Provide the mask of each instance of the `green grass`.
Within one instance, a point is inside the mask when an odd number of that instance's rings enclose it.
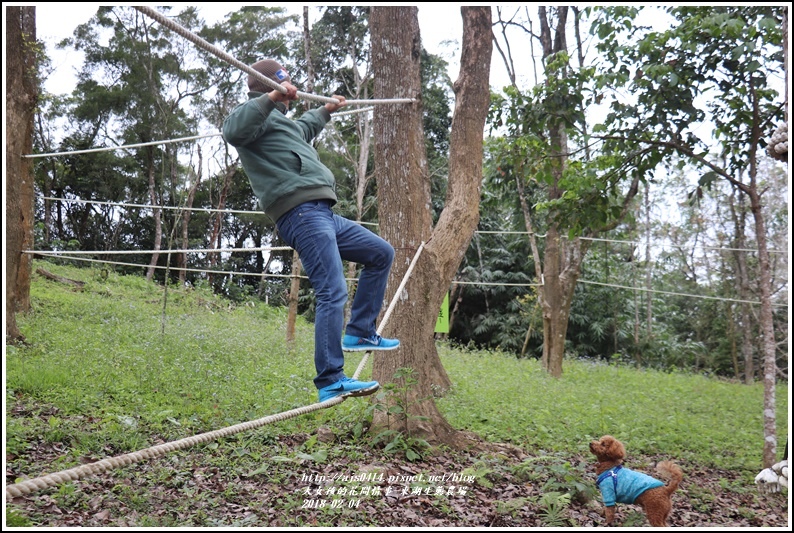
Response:
[[[300,320],[294,349],[285,347],[286,312],[260,304],[232,305],[202,288],[191,290],[170,288],[163,313],[163,288],[135,276],[102,275],[97,271],[45,262],[35,263],[55,274],[87,282],[82,291],[34,275],[31,296],[33,311],[17,317],[28,346],[6,348],[6,451],[20,455],[34,440],[69,443],[69,453],[59,458],[56,467],[71,468],[84,457],[104,458],[315,403],[312,325]],[[560,380],[549,377],[535,360],[522,360],[500,353],[454,349],[441,343],[438,350],[454,385],[452,391],[437,404],[454,427],[471,430],[490,440],[514,443],[537,455],[565,452],[586,455],[589,440],[608,433],[628,443],[628,454],[659,455],[690,460],[713,467],[756,470],[761,463],[763,385],[747,386],[697,375],[638,370],[628,367],[567,360]],[[360,432],[368,402],[345,402],[334,409],[318,411],[265,427],[256,433],[256,439],[303,432],[311,434],[322,424]],[[777,387],[778,423],[781,451],[788,428],[788,388]],[[349,374],[356,369],[361,356],[347,355]],[[254,454],[255,443],[241,447]],[[24,412],[10,411],[21,404]],[[243,435],[234,441],[247,442]]]
[[[538,360],[522,360],[500,353],[462,351],[441,347],[442,361],[455,385],[453,392],[440,400],[439,404],[453,426],[469,429],[494,441],[511,442],[525,447],[531,452],[577,452],[588,456],[589,441],[609,433],[628,444],[628,454],[661,455],[692,460],[701,464],[722,468],[756,468],[760,464],[763,438],[763,385],[759,383],[749,386],[692,374],[663,372],[581,361],[565,361],[563,378],[555,379],[543,371]],[[778,413],[777,427],[782,451],[788,429],[788,387],[780,384],[776,390]]]
[[[95,452],[99,443],[112,443],[114,448],[145,445],[152,433],[167,439],[180,438],[314,403],[313,325],[300,321],[292,351],[285,346],[286,311],[259,303],[234,306],[204,290],[169,290],[165,315],[163,311],[163,289],[138,277],[110,275],[105,279],[94,271],[36,262],[55,274],[87,282],[82,291],[35,276],[31,290],[32,312],[18,316],[18,323],[29,344],[24,347],[6,346],[6,391],[7,407],[17,397],[57,408],[57,414],[49,417],[49,432],[67,430],[71,419],[78,425],[87,425],[80,417],[89,417],[90,434],[69,434],[71,440],[82,443],[88,452]],[[8,443],[25,443],[25,433],[39,432],[40,419],[34,411],[29,417],[8,418]],[[276,433],[305,431],[327,416],[322,414],[296,418],[280,423]],[[350,356],[347,361],[354,370],[361,356]]]

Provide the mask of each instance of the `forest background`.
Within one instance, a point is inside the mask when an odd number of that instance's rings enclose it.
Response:
[[[696,159],[675,154],[641,170],[644,190],[615,228],[591,241],[571,303],[565,352],[576,357],[629,361],[659,368],[682,368],[750,381],[757,377],[762,363],[757,339],[757,302],[755,235],[748,221],[748,204],[736,186],[703,172]],[[217,136],[168,146],[148,154],[133,150],[36,160],[37,188],[42,196],[70,201],[39,200],[36,250],[153,250],[168,235],[177,248],[235,248],[280,245],[271,225],[257,210],[234,153]],[[60,47],[80,51],[86,56],[72,94],[44,93],[37,122],[35,151],[46,153],[193,135],[216,130],[225,113],[243,98],[244,77],[178,39],[139,50],[116,38],[104,49],[112,25],[134,24],[130,8],[116,8],[80,28]],[[504,44],[493,53],[501,54],[514,85],[494,87],[479,229],[450,289],[450,338],[458,343],[503,349],[522,357],[540,356],[543,342],[542,317],[537,292],[538,279],[523,208],[534,206],[539,222],[548,208],[540,192],[517,195],[505,141],[519,147],[517,131],[528,126],[509,121],[507,110],[529,105],[533,89],[515,72],[531,63],[538,83],[544,67],[533,44],[533,13],[494,8],[494,33]],[[362,8],[315,8],[317,22],[312,26],[317,94],[341,92],[355,98],[368,84],[366,10]],[[299,78],[305,75],[299,19],[280,8],[246,8],[208,27],[188,8],[177,18],[211,39],[222,40],[232,55],[258,57],[256,50],[271,49]],[[361,160],[366,113],[337,122],[318,144],[325,160],[339,178],[340,213],[368,224],[378,222],[371,163]],[[778,367],[787,368],[788,218],[786,166],[762,154],[758,159],[772,271]],[[447,60],[428,53],[423,72],[423,100],[436,213],[443,203],[452,92]],[[289,252],[244,252],[129,256],[124,260],[152,261],[146,277],[161,279],[169,256],[175,268],[242,273],[289,274],[292,260]],[[253,294],[275,305],[286,304],[289,279],[172,270],[170,275],[186,283],[207,283],[232,300]],[[691,124],[699,141],[710,143],[711,157],[725,159],[730,149],[744,157],[750,152],[731,138],[720,145],[721,106],[738,105],[705,92],[692,101],[700,120]],[[769,114],[762,119],[768,133],[782,118],[783,77],[780,51],[769,50],[765,65]],[[155,95],[119,78],[120,63],[143,60],[158,62],[162,76]],[[620,121],[613,95],[580,84],[579,103],[602,120]],[[608,39],[577,29],[578,48],[589,56]],[[175,210],[189,200],[194,212],[163,211],[160,229],[156,211],[114,204],[156,205]],[[311,290],[303,281],[301,311],[311,320]],[[594,12],[576,19],[603,29],[606,15]],[[242,24],[267,30],[232,36],[231,29]],[[524,33],[522,41],[499,31],[517,27]],[[140,271],[139,266],[115,265],[119,271]],[[168,105],[168,118],[152,113]],[[45,65],[41,80],[46,86],[50,67]],[[129,109],[140,109],[142,116],[129,116]],[[175,65],[194,65],[177,73]],[[591,83],[606,83],[591,73]]]

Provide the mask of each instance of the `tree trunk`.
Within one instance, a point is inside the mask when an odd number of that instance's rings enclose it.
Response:
[[[203,170],[202,159],[202,152],[200,146],[197,147],[198,159],[198,168],[196,174],[195,180],[191,185],[184,210],[182,215],[181,246],[182,249],[188,249],[189,245],[189,225],[192,213],[191,210],[200,181]],[[187,261],[187,253],[179,253],[178,264],[180,268],[178,275],[181,285],[184,286],[186,280],[188,259]]]
[[[747,246],[745,237],[746,223],[746,210],[743,195],[734,188],[734,192],[730,197],[729,207],[733,221],[735,238],[734,246],[737,250],[733,252],[735,269],[735,281],[740,302],[740,320],[741,350],[744,362],[744,382],[749,385],[753,383],[755,374],[753,359],[753,334],[754,328],[750,306],[747,302],[752,299],[749,274],[745,250]]]
[[[223,215],[222,211],[225,209],[225,205],[232,178],[235,174],[237,170],[237,166],[233,164],[226,168],[224,175],[224,180],[220,190],[217,211],[214,217],[208,240],[208,245],[210,249],[215,248],[220,248],[221,242],[221,235],[223,223]],[[220,252],[211,252],[207,254],[208,262],[208,269],[211,270],[219,263],[220,256]],[[211,287],[214,278],[212,273],[208,273],[208,280]]]
[[[286,330],[286,342],[289,349],[292,349],[294,344],[296,325],[298,310],[300,282],[301,264],[297,250],[293,251],[292,264],[291,280],[288,303],[288,316]]]
[[[751,187],[749,194],[751,209],[754,217],[758,250],[758,268],[760,276],[760,293],[761,307],[759,320],[762,339],[764,398],[763,407],[764,432],[763,465],[767,469],[777,462],[776,453],[776,383],[777,369],[771,298],[771,277],[769,257],[767,246],[765,224],[755,178],[756,162],[753,150],[750,167]],[[785,121],[789,123],[788,100],[788,10],[784,10],[783,25],[783,42],[786,91]],[[754,118],[758,119],[757,106],[754,106]],[[760,135],[759,131],[754,131],[755,135]],[[760,124],[757,119],[754,124]]]
[[[358,156],[355,162],[356,168],[356,222],[362,222],[365,213],[364,208],[365,193],[371,176],[367,174],[367,167],[369,159],[371,139],[371,119],[368,113],[359,113],[356,120],[357,134],[360,144]],[[364,79],[360,75],[358,68],[353,64],[354,81],[357,91],[356,98],[361,99],[369,99],[368,88]],[[350,311],[356,286],[356,282],[350,281],[348,285],[348,290],[350,297],[345,307],[345,323],[349,321]],[[356,277],[357,267],[356,263],[350,262],[348,266],[348,278],[352,280]],[[355,50],[351,50],[351,57],[355,57]]]
[[[41,192],[44,197],[52,197],[52,185],[55,181],[57,174],[57,167],[55,158],[51,158],[46,164],[48,168],[42,172],[43,183]],[[52,216],[53,204],[51,200],[44,200],[43,219],[43,245],[47,247],[51,244]],[[48,137],[45,133],[42,116],[38,113],[34,119],[34,139],[38,136],[39,143],[43,152],[49,153],[55,151],[51,147]]]
[[[560,377],[562,373],[562,362],[564,357],[569,311],[582,257],[580,240],[569,241],[563,238],[557,220],[552,212],[547,233],[543,272],[544,272],[543,285],[539,292],[542,302],[544,330],[544,341],[542,361],[544,367],[553,377]],[[555,200],[561,197],[563,191],[557,186],[563,175],[567,157],[567,136],[562,123],[551,124],[548,132],[552,153],[550,153],[554,183],[549,190],[549,200]],[[540,6],[539,11],[544,61],[553,55],[567,49],[565,23],[567,16],[567,7],[557,8],[558,24],[554,37],[547,16],[546,7]]]
[[[758,248],[758,262],[760,301],[760,324],[763,361],[764,401],[764,437],[763,460],[764,467],[768,468],[777,462],[776,453],[776,378],[777,374],[776,353],[776,347],[773,325],[774,321],[771,302],[771,279],[764,218],[761,209],[760,198],[753,187],[750,197],[751,206],[755,221],[756,236]]]
[[[645,262],[645,278],[646,300],[646,340],[649,344],[653,338],[652,320],[653,316],[652,311],[653,311],[652,284],[652,265],[651,246],[650,242],[651,232],[650,215],[651,211],[650,196],[650,188],[646,184],[646,199],[645,203],[646,225]]]
[[[478,224],[480,191],[482,176],[483,134],[490,93],[488,76],[492,46],[490,7],[462,7],[463,33],[460,77],[454,84],[456,102],[450,138],[449,176],[446,203],[434,231],[429,206],[431,197],[422,121],[420,71],[421,46],[416,7],[389,7],[373,6],[370,17],[375,98],[415,98],[416,104],[379,105],[375,110],[373,126],[375,142],[375,172],[378,182],[378,201],[381,235],[395,247],[396,254],[386,298],[391,299],[418,248],[425,242],[426,246],[384,332],[402,340],[400,349],[388,357],[374,357],[373,377],[384,385],[397,382],[395,375],[400,368],[411,368],[417,382],[408,392],[406,404],[407,416],[400,420],[389,420],[384,413],[377,411],[372,427],[389,427],[420,435],[429,442],[459,445],[464,437],[448,424],[437,408],[433,396],[449,388],[451,383],[441,363],[434,341],[435,322],[442,302]]]
[[[32,159],[20,156],[32,153],[33,120],[38,98],[36,50],[36,8],[32,6],[7,6],[6,53],[6,214],[5,252],[6,258],[6,342],[25,342],[16,322],[16,312],[27,312],[30,308],[30,286],[32,266],[32,256],[22,252],[33,248],[34,198],[34,184]]]
[[[760,302],[759,325],[761,337],[761,347],[764,389],[763,414],[764,435],[763,464],[766,469],[777,462],[776,451],[777,440],[776,423],[776,379],[777,375],[776,346],[774,331],[774,318],[772,308],[772,280],[763,207],[758,187],[758,167],[757,152],[763,134],[761,130],[762,120],[758,106],[757,92],[751,79],[750,84],[753,107],[753,116],[750,151],[748,155],[749,167],[749,184],[745,191],[750,201],[750,208],[754,221],[758,255],[759,298]]]
[[[152,207],[154,219],[154,228],[155,232],[153,249],[157,251],[152,255],[146,277],[146,281],[152,281],[154,274],[155,268],[159,259],[159,250],[161,249],[162,235],[162,223],[161,216],[162,210],[157,196],[155,178],[155,173],[153,157],[150,157],[148,168],[148,189],[150,201]]]
[[[543,286],[539,292],[542,296],[544,342],[543,346],[542,363],[544,369],[554,377],[561,377],[563,369],[562,365],[564,356],[569,314],[574,292],[579,275],[582,259],[586,253],[587,245],[577,238],[570,242],[561,235],[556,224],[551,224],[546,233],[546,246],[543,264]]]

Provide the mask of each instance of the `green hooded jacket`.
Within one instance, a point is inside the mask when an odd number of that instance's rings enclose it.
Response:
[[[334,205],[337,200],[334,175],[320,160],[317,152],[310,143],[322,130],[332,117],[324,107],[308,111],[295,121],[283,115],[284,105],[275,103],[265,93],[249,92],[249,100],[237,106],[224,121],[222,131],[224,140],[236,148],[252,189],[265,212],[274,222],[295,206],[310,200],[329,199]]]

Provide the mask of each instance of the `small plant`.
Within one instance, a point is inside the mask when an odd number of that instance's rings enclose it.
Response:
[[[541,508],[540,513],[541,520],[544,526],[551,527],[560,527],[571,526],[570,521],[566,515],[567,510],[571,502],[571,498],[570,494],[564,494],[557,492],[546,492],[540,499],[539,504]]]
[[[720,478],[719,483],[721,489],[725,491],[732,492],[739,494],[755,493],[757,490],[754,483],[750,483],[744,480],[740,480],[730,481],[724,478]]]
[[[553,457],[530,457],[512,469],[514,474],[520,479],[528,481],[539,482],[545,479],[543,486],[543,491],[568,493],[574,501],[585,503],[594,499],[597,495],[597,489],[594,484],[586,480],[587,473],[583,465],[575,466],[566,460],[547,464],[542,463],[556,459]]]
[[[622,523],[622,527],[633,527],[635,528],[644,527],[648,525],[647,519],[644,513],[640,511],[636,510],[631,510],[626,513],[626,516]]]
[[[17,509],[8,508],[7,506],[6,511],[6,527],[29,527],[33,525],[31,521],[26,517],[21,515]]]
[[[424,439],[408,436],[404,432],[389,429],[380,432],[373,438],[373,444],[388,442],[384,447],[385,453],[403,453],[406,459],[412,462],[422,459],[422,455],[430,445]]]
[[[575,468],[568,462],[561,462],[549,466],[547,470],[550,475],[549,479],[544,486],[544,490],[550,490],[563,492],[568,494],[573,499],[582,503],[590,502],[597,494],[597,489],[593,483],[589,483],[584,480],[585,473]]]
[[[462,475],[467,476],[472,476],[475,482],[484,487],[489,488],[493,486],[493,483],[487,477],[495,472],[485,461],[477,461],[473,466],[463,470]]]
[[[756,512],[746,507],[739,507],[737,510],[738,515],[749,521],[754,521],[757,517]]]
[[[509,515],[514,518],[516,518],[518,511],[529,502],[529,498],[515,498],[505,501],[496,501],[496,513],[502,515]]]
[[[387,416],[387,424],[389,428],[394,426],[404,427],[405,431],[393,429],[384,429],[376,434],[372,444],[386,443],[383,450],[387,453],[402,453],[406,459],[412,462],[421,460],[425,451],[431,447],[426,440],[411,435],[408,424],[408,420],[426,420],[426,417],[409,415],[411,403],[409,396],[409,390],[418,382],[413,376],[413,368],[404,367],[397,370],[394,375],[395,381],[384,386],[384,390],[376,396],[377,402],[374,407],[385,412]],[[388,398],[390,401],[388,406],[382,402]],[[421,398],[412,403],[422,402]],[[398,385],[398,381],[402,381],[402,385]]]

